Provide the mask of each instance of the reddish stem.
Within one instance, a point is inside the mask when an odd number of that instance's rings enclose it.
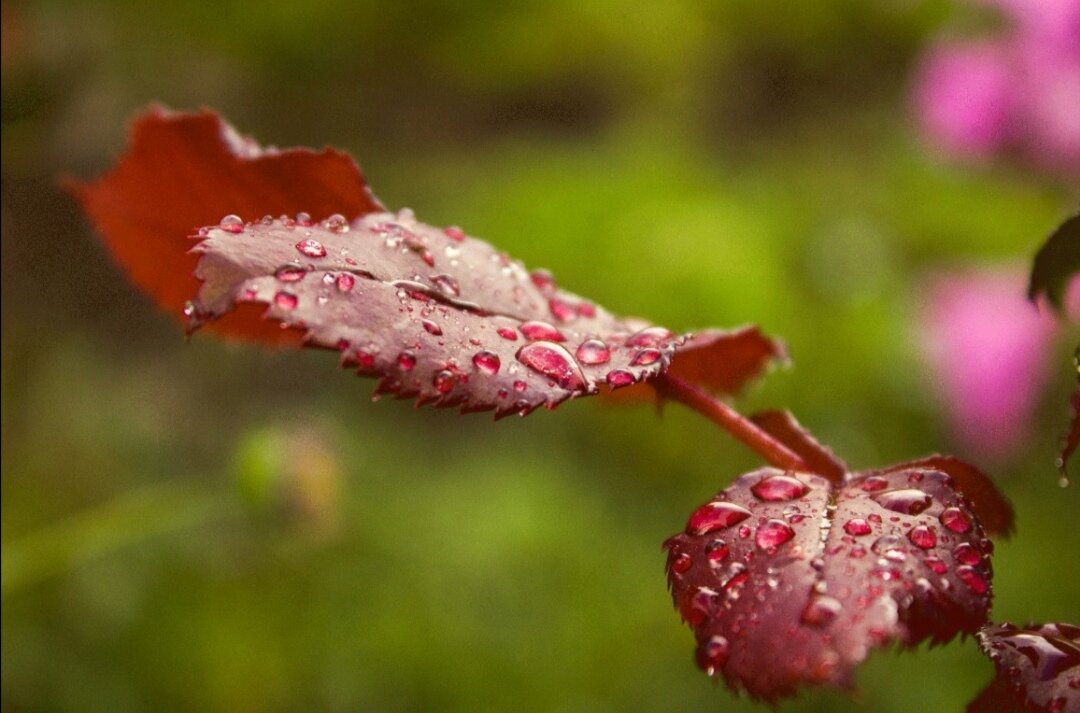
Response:
[[[807,464],[795,453],[757,425],[733,409],[698,386],[671,375],[664,375],[651,382],[662,396],[678,401],[707,417],[764,458],[771,465],[787,470],[809,470]]]

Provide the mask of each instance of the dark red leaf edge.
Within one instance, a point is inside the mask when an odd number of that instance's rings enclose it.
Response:
[[[1006,623],[989,625],[980,630],[977,635],[981,649],[994,663],[996,674],[994,679],[967,708],[968,713],[1001,713],[1011,711],[1027,711],[1039,713],[1080,713],[1080,627],[1065,623],[1033,624],[1022,627]]]
[[[853,670],[873,649],[893,644],[909,647],[927,639],[940,644],[961,633],[974,633],[986,622],[991,600],[991,543],[966,499],[958,492],[951,477],[939,469],[916,467],[853,475],[841,486],[819,475],[766,468],[744,475],[691,515],[685,530],[666,541],[668,582],[676,608],[695,633],[697,664],[710,675],[722,676],[728,686],[769,702],[795,693],[801,685],[826,684],[851,688]]]
[[[1080,272],[1080,212],[1067,220],[1053,232],[1039,250],[1033,261],[1028,292],[1029,299],[1036,302],[1042,294],[1056,308],[1060,310],[1067,285],[1072,276]]]
[[[1078,384],[1070,399],[1071,419],[1070,425],[1062,440],[1062,447],[1056,464],[1062,478],[1061,485],[1068,485],[1068,465],[1070,459],[1080,444],[1080,346],[1074,354],[1074,365],[1077,371],[1078,379]]]

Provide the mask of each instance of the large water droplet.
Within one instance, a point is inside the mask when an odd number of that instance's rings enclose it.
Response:
[[[565,348],[558,344],[548,341],[536,341],[524,346],[518,351],[516,356],[519,361],[535,371],[554,380],[561,387],[568,390],[578,390],[584,388],[586,381],[580,366]]]
[[[636,379],[635,375],[631,372],[624,370],[612,370],[606,376],[605,380],[612,390],[624,387],[629,386],[635,383]]]
[[[516,341],[518,338],[517,333],[514,329],[507,327],[499,327],[496,331],[499,336],[504,339],[511,341]]]
[[[452,240],[459,243],[464,241],[466,236],[464,232],[460,227],[454,226],[449,226],[443,229],[443,233]]]
[[[649,327],[639,331],[627,339],[626,345],[630,347],[656,347],[673,336],[672,332],[662,327]]]
[[[926,526],[920,525],[911,529],[908,534],[908,539],[915,545],[921,549],[931,549],[936,546],[937,541],[937,537],[934,531]]]
[[[298,305],[298,297],[291,293],[284,291],[278,291],[274,297],[274,304],[279,308],[283,310],[290,311],[294,310]]]
[[[350,291],[354,288],[356,281],[355,277],[349,273],[341,273],[336,277],[335,282],[336,287],[339,291],[344,292]]]
[[[727,545],[724,540],[714,540],[706,547],[706,557],[711,566],[715,566],[725,560],[730,555],[730,549]]]
[[[887,509],[907,515],[916,515],[927,509],[932,504],[932,496],[918,489],[900,489],[883,492],[873,496],[879,505]]]
[[[983,594],[987,592],[989,585],[986,579],[977,571],[972,566],[966,565],[962,565],[956,568],[956,575],[969,589],[978,594]]]
[[[275,272],[275,276],[279,281],[289,283],[296,282],[302,280],[308,272],[304,269],[294,265],[287,265],[280,268]]]
[[[426,332],[434,336],[440,336],[443,334],[443,330],[438,324],[431,320],[427,319],[422,319],[421,324]]]
[[[573,305],[558,297],[554,297],[549,300],[549,309],[558,321],[563,322],[569,322],[577,316],[577,312]]]
[[[398,368],[403,371],[411,371],[416,366],[417,360],[415,355],[410,352],[406,351],[400,353],[397,358],[396,361]]]
[[[817,627],[824,627],[832,623],[842,611],[842,605],[840,601],[830,596],[824,595],[815,595],[808,602],[801,615],[801,621],[806,624]]]
[[[556,282],[554,276],[548,270],[542,269],[536,269],[530,275],[531,281],[542,294],[549,294],[556,289]]]
[[[536,341],[540,340],[552,342],[560,342],[565,341],[565,337],[557,328],[550,324],[542,321],[535,320],[531,320],[523,323],[519,328],[522,334],[528,339],[532,341]]]
[[[751,516],[751,512],[747,509],[736,504],[724,501],[713,501],[698,508],[690,517],[687,523],[686,530],[688,534],[700,536],[721,529],[727,528],[743,521]]]
[[[472,358],[472,362],[479,371],[489,375],[494,375],[498,373],[500,369],[501,363],[499,356],[493,352],[485,350],[476,353]]]
[[[347,219],[341,214],[331,214],[323,223],[324,228],[331,232],[338,233],[343,233],[349,231],[349,224]]]
[[[860,518],[854,518],[847,521],[843,526],[844,531],[849,535],[856,537],[870,534],[872,531],[871,525],[864,519]]]
[[[764,501],[775,502],[786,501],[800,498],[809,491],[809,487],[796,478],[785,475],[773,475],[760,480],[751,487],[752,493],[758,498]]]
[[[230,214],[223,217],[219,222],[218,227],[224,231],[233,234],[238,234],[243,232],[245,225],[243,220],[238,216],[234,214]]]
[[[949,507],[942,512],[939,519],[945,527],[954,532],[962,534],[969,532],[972,528],[972,521],[964,511],[957,507]]]
[[[686,553],[677,553],[672,559],[670,569],[677,574],[683,574],[691,568],[693,563],[692,557]]]
[[[764,550],[772,550],[781,545],[791,540],[795,534],[794,530],[785,522],[779,519],[769,519],[758,527],[755,536],[755,541],[758,547]]]
[[[444,369],[435,373],[432,383],[435,389],[441,394],[446,394],[452,391],[457,382],[457,373],[448,369]]]
[[[589,339],[584,342],[577,348],[576,353],[577,358],[582,364],[591,365],[595,365],[607,363],[610,359],[610,349],[601,341],[597,339]]]
[[[654,364],[662,358],[662,352],[656,349],[650,348],[642,350],[635,354],[630,363],[631,366],[646,366]]]
[[[862,481],[859,486],[864,492],[876,492],[885,489],[888,485],[888,481],[882,477],[876,476],[871,476]]]
[[[437,274],[430,277],[432,281],[436,286],[440,292],[449,297],[456,297],[460,296],[460,286],[458,280],[452,276],[447,274]]]
[[[723,667],[728,659],[730,646],[728,640],[720,635],[714,635],[699,645],[696,654],[697,665],[710,676],[714,676],[719,669]]]
[[[302,254],[308,257],[315,258],[325,257],[327,252],[324,246],[317,240],[311,238],[307,238],[295,244],[295,248]]]
[[[965,542],[957,545],[953,550],[952,554],[955,559],[962,564],[969,565],[978,565],[982,560],[982,555],[975,547],[970,544]]]

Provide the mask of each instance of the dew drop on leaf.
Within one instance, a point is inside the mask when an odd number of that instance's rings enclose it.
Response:
[[[245,225],[243,220],[238,216],[234,214],[230,214],[223,217],[219,222],[218,227],[224,231],[233,234],[238,234],[243,232]]]
[[[298,299],[296,295],[285,291],[278,291],[274,297],[274,304],[279,308],[283,310],[290,311],[295,310],[298,304]]]
[[[308,238],[296,243],[295,247],[300,253],[308,257],[315,258],[325,257],[327,252],[324,246],[318,241],[312,238]]]
[[[738,524],[751,516],[751,511],[739,505],[724,501],[714,501],[704,505],[696,510],[690,517],[687,523],[686,530],[687,534],[699,536]]]
[[[532,341],[539,341],[560,342],[565,341],[565,337],[557,328],[550,324],[539,320],[531,320],[523,323],[520,327],[521,333],[528,339]]]
[[[517,353],[517,359],[531,369],[552,379],[561,387],[568,390],[578,390],[583,388],[586,382],[579,365],[565,348],[558,344],[548,341],[536,341],[522,347]]]
[[[479,371],[489,375],[494,375],[499,372],[501,364],[499,356],[491,351],[484,350],[476,353],[472,358],[472,362]]]
[[[794,537],[795,533],[791,526],[782,520],[778,519],[770,519],[756,528],[755,542],[760,549],[770,551],[789,541]]]
[[[796,478],[785,475],[773,475],[758,481],[751,489],[754,496],[761,500],[769,502],[780,502],[800,498],[808,492],[809,487]]]
[[[930,506],[932,499],[930,495],[918,489],[899,489],[879,493],[872,497],[884,508],[906,515],[916,515],[924,511]]]
[[[944,526],[953,532],[961,534],[969,532],[972,527],[972,523],[969,517],[960,508],[954,507],[949,507],[942,511],[939,519]]]
[[[579,362],[586,365],[597,365],[606,363],[610,361],[611,355],[610,350],[603,341],[596,339],[589,339],[582,343],[576,350],[576,355]]]

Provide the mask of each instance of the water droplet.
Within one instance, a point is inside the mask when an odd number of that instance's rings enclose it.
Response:
[[[375,363],[375,356],[367,351],[359,350],[354,353],[354,358],[358,365],[360,367],[364,369],[370,369],[374,367]]]
[[[554,380],[562,388],[569,390],[579,390],[585,386],[586,381],[579,365],[565,348],[558,344],[548,341],[536,341],[528,344],[519,349],[516,356],[519,361],[535,371]]]
[[[636,382],[636,376],[631,372],[624,370],[611,370],[606,376],[605,380],[612,390],[628,386]]]
[[[918,515],[931,505],[932,499],[930,495],[918,489],[901,489],[883,492],[873,496],[880,506],[901,514]]]
[[[870,534],[873,531],[870,525],[865,519],[859,518],[854,518],[847,521],[843,526],[844,531],[849,535],[856,537]]]
[[[656,349],[648,348],[640,351],[633,357],[630,363],[631,366],[647,366],[655,363],[662,358],[662,352]]]
[[[485,350],[476,353],[472,358],[472,362],[477,369],[486,374],[491,375],[497,374],[500,369],[501,364],[499,356],[493,352]]]
[[[396,361],[398,368],[403,371],[411,371],[416,366],[417,360],[413,353],[406,351],[400,353],[397,358]]]
[[[518,392],[523,392],[527,389],[527,385],[525,381],[518,380],[513,382],[513,386],[514,390]]]
[[[945,527],[954,532],[962,534],[969,532],[972,528],[972,521],[963,510],[957,507],[949,507],[942,512],[939,519]]]
[[[737,532],[740,538],[745,539],[749,537],[752,531],[748,525],[743,525],[739,527]]]
[[[440,336],[443,334],[443,330],[438,324],[431,320],[427,319],[422,319],[421,324],[426,332],[434,336]]]
[[[553,292],[556,288],[556,282],[554,276],[547,270],[543,269],[539,269],[534,271],[529,275],[532,282],[541,293],[546,294]]]
[[[550,324],[542,321],[535,320],[531,320],[523,323],[519,328],[522,334],[528,339],[534,341],[540,340],[552,342],[560,342],[565,341],[565,337],[557,328]]]
[[[354,288],[356,281],[355,277],[349,273],[341,273],[336,277],[335,282],[336,287],[339,291],[344,292],[350,291]]]
[[[706,547],[706,557],[710,564],[714,566],[717,565],[728,557],[730,553],[730,549],[723,540],[714,540]]]
[[[639,331],[627,339],[626,344],[629,347],[656,347],[673,336],[672,332],[662,327],[649,327]]]
[[[686,553],[678,553],[672,560],[670,568],[674,572],[680,574],[684,573],[692,567],[693,561],[691,556]]]
[[[710,676],[715,675],[718,669],[722,668],[728,659],[729,653],[729,641],[721,635],[714,635],[699,645],[696,654],[697,665]]]
[[[795,535],[794,530],[785,521],[778,519],[769,519],[758,527],[756,532],[755,541],[758,547],[764,550],[772,550],[781,545],[791,540]]]
[[[875,476],[871,476],[862,481],[859,486],[864,492],[875,492],[885,489],[888,485],[888,481],[881,477]]]
[[[911,529],[908,534],[908,538],[913,544],[921,549],[931,549],[936,546],[937,540],[935,532],[927,526],[920,525]]]
[[[309,227],[313,225],[312,217],[309,213],[305,212],[300,212],[296,214],[296,224],[303,227]]]
[[[935,557],[926,557],[924,560],[925,564],[936,574],[944,574],[948,568],[947,564],[939,558]]]
[[[280,291],[274,295],[274,304],[279,308],[283,310],[290,311],[294,310],[298,305],[298,297],[290,292]]]
[[[327,252],[324,246],[318,241],[311,238],[307,238],[295,244],[295,248],[302,254],[308,257],[317,258],[325,257]]]
[[[292,265],[288,265],[280,268],[276,271],[275,276],[279,281],[289,283],[296,282],[302,280],[306,274],[306,270],[298,266]]]
[[[824,627],[832,623],[842,611],[842,605],[840,601],[830,596],[824,595],[818,595],[811,598],[801,614],[801,621],[806,624],[817,627]]]
[[[549,300],[549,309],[556,319],[562,322],[566,322],[570,321],[576,317],[577,313],[573,305],[558,297],[554,297]]]
[[[434,255],[431,251],[426,248],[423,248],[417,251],[423,261],[430,267],[434,267],[435,263]]]
[[[956,568],[956,575],[969,589],[978,594],[985,594],[990,586],[985,578],[971,566],[967,565],[962,565]]]
[[[587,318],[594,318],[596,315],[596,309],[594,305],[588,302],[583,301],[577,305],[577,311],[578,315]]]
[[[686,530],[688,534],[700,536],[721,529],[727,528],[743,521],[751,516],[751,512],[745,508],[736,504],[724,501],[712,501],[698,508],[690,517],[687,523]]]
[[[323,224],[324,228],[331,232],[338,233],[343,233],[349,231],[349,224],[346,218],[340,214],[334,214],[326,218]]]
[[[968,543],[960,543],[954,548],[952,553],[954,558],[963,565],[978,565],[982,560],[982,554],[974,547]]]
[[[460,227],[454,226],[449,226],[443,229],[443,233],[452,240],[459,243],[464,241],[466,236],[464,232]]]
[[[460,286],[458,280],[452,276],[447,274],[437,274],[430,277],[432,281],[442,294],[452,297],[456,297],[460,296]]]
[[[607,363],[610,359],[611,354],[609,348],[601,341],[597,339],[589,339],[584,342],[577,348],[576,353],[577,358],[582,364],[591,365],[595,365]]]
[[[517,338],[517,333],[514,329],[507,327],[499,327],[496,331],[499,336],[504,339],[511,341],[516,341],[518,337]]]
[[[760,500],[771,502],[780,502],[800,498],[809,491],[809,487],[796,478],[785,475],[773,475],[760,480],[751,487],[752,493]]]
[[[432,383],[435,389],[441,394],[446,394],[452,391],[457,382],[457,374],[449,369],[444,369],[435,373]]]
[[[243,233],[245,225],[243,220],[238,216],[234,214],[230,214],[223,217],[219,222],[218,227],[224,231],[233,234]]]

